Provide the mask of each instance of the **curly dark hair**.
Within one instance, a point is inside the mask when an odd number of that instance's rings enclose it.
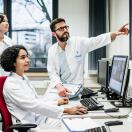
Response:
[[[57,18],[53,20],[52,21],[50,24],[50,28],[52,32],[55,32],[55,26],[56,24],[61,22],[65,22],[65,19],[61,18]]]
[[[20,50],[22,49],[26,51],[28,55],[28,52],[24,46],[20,45],[15,45],[10,47],[9,47],[3,51],[2,56],[1,54],[0,62],[2,67],[5,71],[9,72],[13,71],[11,72],[15,72],[16,69],[15,68],[14,64],[16,61],[16,57],[17,59]]]

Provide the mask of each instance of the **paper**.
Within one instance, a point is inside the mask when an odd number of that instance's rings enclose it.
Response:
[[[68,94],[69,99],[72,99],[78,97],[78,96],[82,90],[82,85],[74,84],[63,84],[63,86],[67,88],[67,90],[68,88],[70,92]]]
[[[63,86],[67,88],[72,92],[76,92],[80,89],[81,85],[75,84],[63,84]]]
[[[83,118],[77,117],[79,118],[66,118],[62,119],[62,120],[64,124],[68,129],[69,131],[74,132],[78,132],[82,131],[82,132],[88,129],[95,128],[95,127],[99,127],[102,125],[100,125],[95,122],[90,118],[88,117]]]

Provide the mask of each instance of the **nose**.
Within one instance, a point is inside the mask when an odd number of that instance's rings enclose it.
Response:
[[[69,29],[66,27],[64,27],[64,31],[67,31]]]
[[[7,22],[6,23],[6,24],[9,28],[9,23]]]
[[[28,56],[26,58],[26,62],[28,62],[29,64],[30,60]]]

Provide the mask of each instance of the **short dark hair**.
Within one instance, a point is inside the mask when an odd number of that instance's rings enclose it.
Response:
[[[3,51],[3,52],[0,59],[1,66],[5,71],[9,72],[13,71],[14,73],[16,70],[14,64],[16,61],[16,57],[17,59],[20,50],[22,49],[26,51],[28,55],[28,52],[24,46],[20,45],[15,45],[10,47],[9,47]]]
[[[55,26],[56,24],[61,22],[65,22],[65,19],[61,18],[57,18],[53,20],[52,21],[50,24],[50,28],[53,33],[55,30]]]

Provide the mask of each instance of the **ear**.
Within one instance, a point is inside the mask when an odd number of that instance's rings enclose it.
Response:
[[[16,63],[14,63],[15,68],[16,67]]]
[[[56,33],[54,32],[52,32],[52,36],[56,37]]]

